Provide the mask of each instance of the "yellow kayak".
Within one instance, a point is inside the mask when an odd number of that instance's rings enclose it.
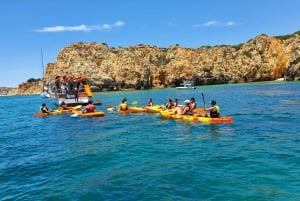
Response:
[[[78,110],[83,106],[79,105],[77,106],[71,107],[68,109],[63,109],[59,108],[54,110],[52,110],[48,113],[38,112],[34,114],[34,116],[39,117],[45,116],[52,115],[62,114],[70,112],[77,110]]]
[[[56,115],[66,113],[71,112],[71,110],[64,110],[60,109],[57,109],[53,110],[48,113],[38,112],[34,114],[34,116],[39,117],[51,115]]]
[[[178,119],[186,121],[194,122],[211,123],[233,123],[234,119],[231,117],[221,117],[217,118],[203,117],[194,116],[190,115],[186,115],[174,114],[172,112],[168,111],[161,111],[160,113],[163,118],[170,119]]]
[[[153,106],[149,106],[145,107],[147,112],[150,113],[159,113],[160,111],[164,111],[163,110],[160,105],[157,105]]]
[[[75,110],[71,112],[77,116],[81,116],[92,117],[94,116],[95,117],[103,117],[105,113],[102,111],[98,111],[92,112],[82,113],[82,111],[78,111]]]

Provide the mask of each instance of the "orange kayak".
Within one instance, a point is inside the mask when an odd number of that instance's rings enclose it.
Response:
[[[128,110],[132,113],[136,113],[147,112],[147,109],[143,107],[129,107]]]
[[[118,112],[121,114],[127,114],[131,111],[129,109],[125,110],[122,110],[118,109]]]

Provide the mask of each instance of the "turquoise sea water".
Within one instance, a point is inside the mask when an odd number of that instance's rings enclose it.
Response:
[[[105,117],[97,118],[71,117],[70,114],[44,117],[33,117],[42,102],[46,102],[49,108],[54,107],[51,100],[42,98],[38,95],[31,95],[0,97],[0,200],[125,200],[233,200],[300,200],[300,82],[264,82],[260,83],[208,86],[200,86],[195,90],[162,89],[158,90],[96,93],[94,98],[100,98],[103,104],[96,109],[106,111]],[[152,97],[155,103],[162,103],[168,98],[178,97],[181,102],[192,97],[196,98],[199,106],[203,105],[201,92],[204,92],[207,104],[212,99],[216,99],[221,108],[222,116],[234,116],[234,124],[218,124],[214,125],[163,119],[157,114],[147,114],[149,113],[121,115],[114,113],[107,113],[106,105],[117,105],[122,98],[127,98],[129,103],[137,99],[139,106],[145,105],[148,98]]]

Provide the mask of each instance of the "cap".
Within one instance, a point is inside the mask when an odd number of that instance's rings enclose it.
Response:
[[[190,100],[185,100],[184,103],[190,103]]]

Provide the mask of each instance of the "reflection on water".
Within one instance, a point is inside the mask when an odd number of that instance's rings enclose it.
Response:
[[[289,104],[300,104],[300,100],[283,100],[284,103]]]

